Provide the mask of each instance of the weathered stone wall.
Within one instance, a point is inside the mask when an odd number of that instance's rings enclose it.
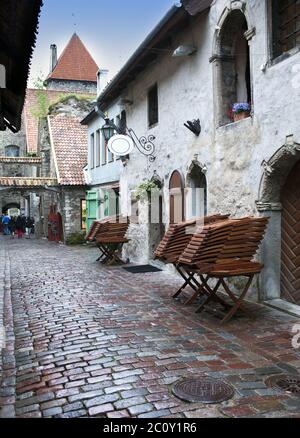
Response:
[[[150,179],[156,171],[163,179],[165,204],[164,211],[166,223],[169,219],[169,180],[172,172],[177,168],[186,179],[190,164],[195,157],[207,169],[208,199],[208,213],[230,213],[234,216],[257,214],[256,202],[259,198],[260,183],[265,169],[261,166],[264,161],[268,162],[274,153],[285,144],[287,135],[293,134],[295,142],[300,143],[299,74],[297,68],[300,64],[300,52],[274,65],[270,62],[268,21],[266,3],[259,0],[238,1],[218,0],[213,3],[209,13],[198,17],[192,26],[181,33],[174,35],[173,47],[167,54],[163,55],[131,84],[125,94],[133,100],[133,105],[126,106],[128,126],[134,129],[138,136],[153,134],[156,138],[156,161],[150,164],[136,149],[131,155],[127,167],[122,170],[121,187],[129,186],[133,190],[143,179]],[[221,127],[217,127],[218,93],[216,70],[217,64],[208,60],[217,52],[218,29],[217,25],[221,25],[228,10],[236,7],[244,9],[250,32],[249,37],[253,99],[253,117]],[[147,89],[157,82],[159,92],[159,124],[149,130],[147,122]],[[127,255],[134,259],[138,259],[146,253],[144,249],[148,233],[142,226],[139,232],[134,231],[137,243],[131,243]],[[195,55],[176,59],[171,57],[172,50],[182,44],[193,44],[199,49]],[[184,122],[200,117],[203,132],[197,137],[184,127]],[[127,203],[123,201],[123,212]]]
[[[73,93],[97,94],[97,83],[95,82],[81,81],[61,80],[51,79],[47,81],[47,90],[61,91]]]
[[[20,149],[20,156],[25,156],[27,151],[26,148],[27,147],[26,140],[26,135],[24,123],[23,121],[19,132],[15,133],[11,132],[8,128],[6,131],[0,131],[0,156],[5,156],[5,147],[7,146],[14,145],[19,147]]]
[[[60,204],[60,212],[63,218],[64,234],[64,239],[67,240],[72,234],[77,233],[82,231],[81,226],[81,200],[84,200],[86,196],[86,191],[84,187],[82,188],[63,188],[61,193]]]

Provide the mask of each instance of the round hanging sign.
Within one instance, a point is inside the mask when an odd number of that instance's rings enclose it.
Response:
[[[131,137],[130,137],[126,135],[113,135],[115,136],[111,137],[109,141],[107,146],[110,151],[111,152],[117,156],[124,156],[128,155],[133,151],[134,147],[134,143]]]

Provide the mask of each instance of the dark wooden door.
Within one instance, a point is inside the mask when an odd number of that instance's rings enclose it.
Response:
[[[282,224],[282,257],[281,282],[282,298],[290,302],[300,305],[300,162],[298,162],[291,172],[287,180],[282,193],[282,203],[283,207]]]
[[[181,175],[178,171],[174,171],[171,177],[169,186],[170,192],[170,224],[178,223],[185,220],[185,188],[183,179]]]

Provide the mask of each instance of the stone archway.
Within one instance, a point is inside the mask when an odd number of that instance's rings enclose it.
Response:
[[[281,262],[282,240],[282,208],[281,198],[283,189],[290,173],[296,164],[300,159],[300,144],[295,142],[293,136],[288,136],[285,145],[280,148],[269,160],[262,163],[263,170],[263,174],[260,186],[259,200],[257,202],[257,209],[262,215],[270,217],[270,221],[267,233],[262,246],[262,258],[265,265],[261,279],[261,299],[266,300],[279,299],[282,297],[281,286]]]
[[[202,217],[207,215],[207,180],[206,176],[207,170],[206,166],[198,161],[198,157],[197,154],[189,167],[187,172],[186,183],[186,214],[187,218]]]
[[[253,104],[251,49],[251,41],[256,33],[249,7],[247,7],[247,2],[240,0],[229,0],[221,15],[217,25],[213,45],[213,53],[209,61],[213,64],[215,88],[214,98],[216,111],[216,126],[219,127],[227,124],[233,121],[231,110],[234,103],[238,103],[245,102]]]

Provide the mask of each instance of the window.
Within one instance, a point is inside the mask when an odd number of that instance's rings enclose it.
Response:
[[[107,148],[107,144],[106,143],[107,155],[107,162],[110,163],[114,161],[114,156],[112,152]],[[114,124],[114,119],[112,119],[111,122],[112,123]]]
[[[252,94],[249,44],[245,35],[248,29],[248,25],[244,14],[239,10],[234,10],[228,14],[222,27],[217,43],[216,66],[216,70],[217,78],[216,82],[217,94],[217,123],[219,127],[233,122],[232,108],[235,103],[245,103],[252,104]]]
[[[119,129],[122,134],[126,135],[127,131],[127,117],[126,112],[124,109],[119,116],[117,118],[117,125]]]
[[[187,207],[187,214],[188,218],[196,218],[203,217],[207,215],[207,182],[206,177],[202,169],[198,164],[194,164],[189,173],[187,177],[188,186]]]
[[[96,135],[92,134],[90,140],[90,147],[91,155],[90,157],[91,169],[94,169],[95,167],[95,136]]]
[[[87,228],[87,203],[85,199],[82,199],[81,202],[81,228],[82,230],[86,230]]]
[[[156,83],[148,92],[148,121],[149,127],[151,127],[158,123],[159,119],[158,114],[158,87]]]
[[[20,155],[20,148],[18,146],[12,145],[10,145],[5,147],[5,156],[8,157],[19,157]]]
[[[272,0],[272,13],[273,47],[273,59],[300,45],[300,0]]]
[[[99,129],[96,134],[96,166],[99,167],[101,162],[101,156],[100,158],[101,152],[100,147],[101,133]]]
[[[107,146],[106,141],[104,137],[104,134],[102,134],[101,137],[101,164],[102,166],[106,165],[107,161]]]

